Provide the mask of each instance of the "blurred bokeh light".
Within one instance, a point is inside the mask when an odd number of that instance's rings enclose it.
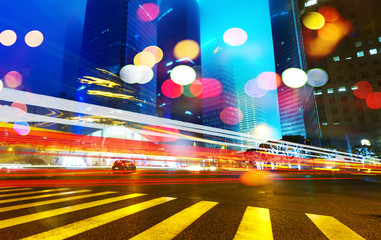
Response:
[[[143,65],[139,66],[137,66],[138,70],[139,68],[141,72],[141,77],[137,83],[140,84],[145,84],[149,82],[153,79],[154,73],[152,69],[147,66]]]
[[[321,14],[317,12],[308,12],[304,14],[302,21],[305,27],[306,27],[312,30],[316,30],[321,28],[323,27],[325,23],[325,19],[322,14]]]
[[[247,40],[248,36],[246,32],[243,29],[239,28],[229,28],[223,35],[223,39],[226,44],[233,46],[239,46],[244,44]]]
[[[245,91],[248,96],[255,98],[259,98],[267,94],[269,88],[266,81],[263,81],[257,78],[256,78],[248,81],[245,85]]]
[[[198,79],[196,79],[190,86],[190,91],[194,97],[197,97],[201,95],[203,91],[203,89],[202,82]]]
[[[155,46],[150,46],[146,47],[143,51],[144,52],[148,52],[152,54],[155,58],[156,59],[156,63],[160,62],[162,60],[163,56],[163,52],[159,47]]]
[[[41,45],[44,39],[43,35],[40,31],[36,30],[35,30],[28,32],[25,37],[25,41],[28,46],[33,47],[37,47]]]
[[[241,110],[235,107],[228,107],[226,108],[225,108],[221,111],[220,116],[221,120],[226,124],[231,125],[235,125],[239,123],[243,120],[243,114]]]
[[[22,76],[19,72],[15,71],[10,71],[12,72],[8,72],[4,77],[4,80],[6,85],[11,88],[16,88],[21,85],[22,81]]]
[[[137,15],[140,20],[145,22],[149,22],[155,20],[158,16],[160,11],[158,6],[156,4],[152,3],[145,3],[147,4],[140,5],[137,11]]]
[[[137,66],[133,65],[130,64],[125,66],[121,69],[119,74],[121,79],[125,82],[131,84],[132,84],[136,83],[140,81],[142,77],[142,73],[140,69]]]
[[[18,121],[13,124],[13,128],[16,133],[23,136],[27,135],[30,131],[30,125],[25,121]]]
[[[272,176],[269,172],[265,171],[250,171],[242,173],[239,179],[241,183],[247,186],[258,186],[270,184],[272,180]]]
[[[0,92],[3,88],[3,83],[1,79],[0,82]]]
[[[178,59],[192,59],[192,60],[198,57],[200,52],[200,48],[198,44],[198,43],[193,40],[184,40],[178,43],[177,43],[174,49],[174,56]]]
[[[323,6],[318,9],[318,13],[320,13],[324,18],[326,22],[334,22],[338,20],[340,16],[340,14],[337,9],[331,6]]]
[[[12,107],[17,109],[16,114],[18,116],[24,116],[26,114],[27,110],[27,106],[24,104],[20,102],[15,102],[11,104],[11,108]]]
[[[190,67],[186,65],[178,65],[171,70],[170,76],[173,81],[174,82],[180,85],[187,85],[192,83],[196,78],[196,73],[193,68]]]
[[[332,23],[326,23],[322,28],[318,30],[318,36],[323,39],[327,41],[332,41],[337,42],[340,40],[341,36],[341,32],[339,28],[336,24]]]
[[[374,109],[380,109],[381,107],[381,92],[373,92],[369,94],[368,95],[366,98],[366,103],[369,108]]]
[[[156,64],[156,60],[155,56],[151,53],[147,51],[142,51],[144,52],[139,52],[134,58],[133,63],[134,61],[134,65],[139,66],[143,65],[147,66],[151,68]]]
[[[360,81],[354,85],[353,93],[357,98],[362,99],[366,99],[369,94],[372,93],[373,89],[372,85],[369,82],[365,81]]]
[[[177,84],[170,79],[166,79],[168,80],[164,81],[161,87],[161,90],[164,95],[169,98],[176,98],[180,96],[183,92],[183,86],[178,84]]]
[[[308,81],[307,79],[308,84],[314,87],[320,87],[324,85],[328,82],[329,76],[328,78],[328,73],[322,69],[316,68],[308,71],[307,75],[308,77]]]
[[[17,40],[17,36],[15,32],[11,30],[5,30],[1,32],[0,37],[0,42],[5,46],[9,46],[13,45],[16,41]]]
[[[290,69],[286,69],[282,74],[282,80],[285,85],[291,88],[299,88],[303,86],[307,83],[307,78],[308,80],[307,74],[302,70],[298,68],[288,68]]]
[[[202,78],[198,80],[202,81],[201,82],[202,87],[202,91],[200,95],[199,94],[199,98],[204,98],[202,99],[215,97],[221,94],[223,90],[223,86],[221,82],[219,80],[212,78]]]
[[[268,91],[269,90],[273,90],[277,89],[280,85],[282,81],[280,75],[274,72],[264,72],[260,74],[259,74],[257,78],[258,79],[261,81],[267,82],[266,83]]]

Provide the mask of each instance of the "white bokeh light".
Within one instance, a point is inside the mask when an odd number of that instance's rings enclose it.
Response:
[[[17,40],[17,36],[15,32],[11,30],[4,30],[4,31],[0,33],[0,42],[5,46],[9,46],[13,45],[16,41]]]
[[[282,74],[282,80],[285,85],[291,88],[299,88],[303,86],[307,83],[307,79],[308,79],[307,75],[303,70],[296,68],[288,68],[290,69],[286,69]]]
[[[142,72],[137,66],[133,65],[126,65],[121,69],[119,74],[121,79],[125,82],[131,84],[132,84],[136,83],[140,81],[142,77]]]
[[[1,79],[0,82],[0,92],[3,88],[3,83]]]
[[[145,84],[151,81],[154,75],[153,70],[147,66],[142,65],[137,67],[140,69],[142,75],[141,79],[136,83],[140,84]]]
[[[34,30],[29,32],[28,32],[25,37],[25,41],[28,46],[31,47],[37,47],[42,44],[42,43],[44,39],[43,35],[40,31],[36,30]]]
[[[314,87],[320,87],[327,83],[329,77],[328,76],[327,72],[321,69],[317,68],[316,68],[308,71],[308,84]]]
[[[170,74],[171,79],[177,84],[182,85],[187,85],[192,83],[196,78],[196,73],[193,68],[190,67],[185,65],[179,65],[172,69],[171,73]]]
[[[246,32],[243,29],[239,28],[230,28],[224,33],[223,38],[224,42],[232,46],[239,46],[245,43],[246,42],[248,37]]]

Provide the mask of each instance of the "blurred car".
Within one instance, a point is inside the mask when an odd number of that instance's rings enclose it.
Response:
[[[126,160],[117,160],[113,163],[112,170],[127,170],[135,172],[136,171],[136,167],[134,163],[130,161]]]

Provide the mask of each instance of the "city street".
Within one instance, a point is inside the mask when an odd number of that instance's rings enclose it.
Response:
[[[3,170],[0,175],[0,226],[0,239],[19,239],[29,237],[33,239],[57,238],[86,239],[170,239],[369,239],[373,240],[381,239],[381,179],[375,176],[355,175],[329,175],[287,174],[273,173],[273,181],[266,185],[248,187],[239,182],[240,171],[209,171],[191,172],[183,170],[154,169],[139,169],[134,173],[114,173],[108,169],[79,169]]]

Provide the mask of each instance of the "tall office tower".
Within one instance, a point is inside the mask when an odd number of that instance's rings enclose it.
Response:
[[[316,1],[315,4],[307,4],[311,1],[304,1],[306,4],[306,12],[316,11],[322,6],[331,6],[335,7],[343,18],[349,20],[352,25],[352,31],[339,43],[334,51],[322,60],[309,62],[311,68],[316,67],[326,70],[329,76],[328,82],[320,88],[315,88],[315,93],[320,120],[324,145],[333,145],[345,150],[349,151],[352,146],[361,144],[361,140],[365,139],[369,140],[371,144],[377,151],[381,151],[381,109],[372,109],[366,103],[366,99],[361,99],[355,96],[357,86],[354,86],[361,81],[363,85],[358,85],[362,90],[365,85],[372,92],[380,91],[381,85],[381,6],[378,0],[365,0],[361,1],[351,0],[336,0],[332,1]]]
[[[87,3],[80,59],[79,74],[79,79],[80,83],[77,89],[76,100],[84,102],[133,111],[138,111],[139,109],[137,98],[139,98],[139,89],[133,85],[127,85],[118,77],[120,69],[126,64],[126,55],[127,49],[126,45],[127,39],[127,30],[128,0],[112,0],[108,1],[100,0],[88,0]]]
[[[140,11],[146,16],[150,16],[151,12],[149,7],[145,7],[145,4],[157,4],[157,0],[130,0],[128,4],[127,31],[127,40],[126,44],[127,58],[127,64],[133,64],[135,56],[149,46],[157,46],[157,25],[160,18],[165,13],[161,11],[161,14],[156,18],[151,21],[147,21],[146,19],[142,20],[137,13]],[[157,88],[156,75],[156,64],[153,68],[154,76],[152,80],[145,84],[140,85],[138,84],[134,84],[135,89],[139,91],[139,98],[140,102],[137,103],[139,107],[139,112],[145,114],[152,115],[156,115],[156,92]]]
[[[227,130],[237,132],[239,131],[239,123],[231,122],[231,124],[225,120],[225,122],[221,120],[221,112],[225,109],[231,107],[237,107],[237,101],[234,74],[232,70],[226,65],[218,61],[215,56],[211,55],[211,56],[202,58],[204,59],[202,69],[203,77],[214,79],[221,83],[222,89],[221,93],[213,97],[203,99],[202,106],[202,119],[203,125]],[[217,138],[206,134],[205,139],[236,144],[241,144],[239,140],[226,137],[219,137]],[[206,90],[212,93],[219,92],[220,85],[212,85]],[[225,145],[221,144],[206,143],[206,147],[215,148],[220,148]],[[227,148],[232,149],[241,150],[240,147],[233,147],[226,145]]]
[[[276,70],[277,74],[282,74],[285,69],[292,68],[298,68],[307,71],[307,64],[303,45],[302,32],[298,1],[296,0],[270,0],[270,7],[274,47]],[[306,85],[298,89],[290,88],[283,84],[278,89],[278,97],[282,135],[301,135],[311,140],[312,144],[316,146],[320,146],[321,136],[316,107],[312,86]]]
[[[164,56],[162,61],[157,64],[157,113],[159,117],[167,118],[200,124],[202,123],[202,99],[189,97],[182,95],[177,98],[169,98],[162,94],[161,89],[163,82],[170,78],[170,73],[173,68],[179,65],[185,65],[193,67],[201,65],[201,57],[199,56],[193,60],[185,58],[181,59],[176,59],[173,52],[176,45],[180,41],[188,39],[200,43],[200,24],[198,4],[196,0],[163,0],[159,2],[160,12],[167,13],[159,18],[158,27],[157,45],[163,50]]]

